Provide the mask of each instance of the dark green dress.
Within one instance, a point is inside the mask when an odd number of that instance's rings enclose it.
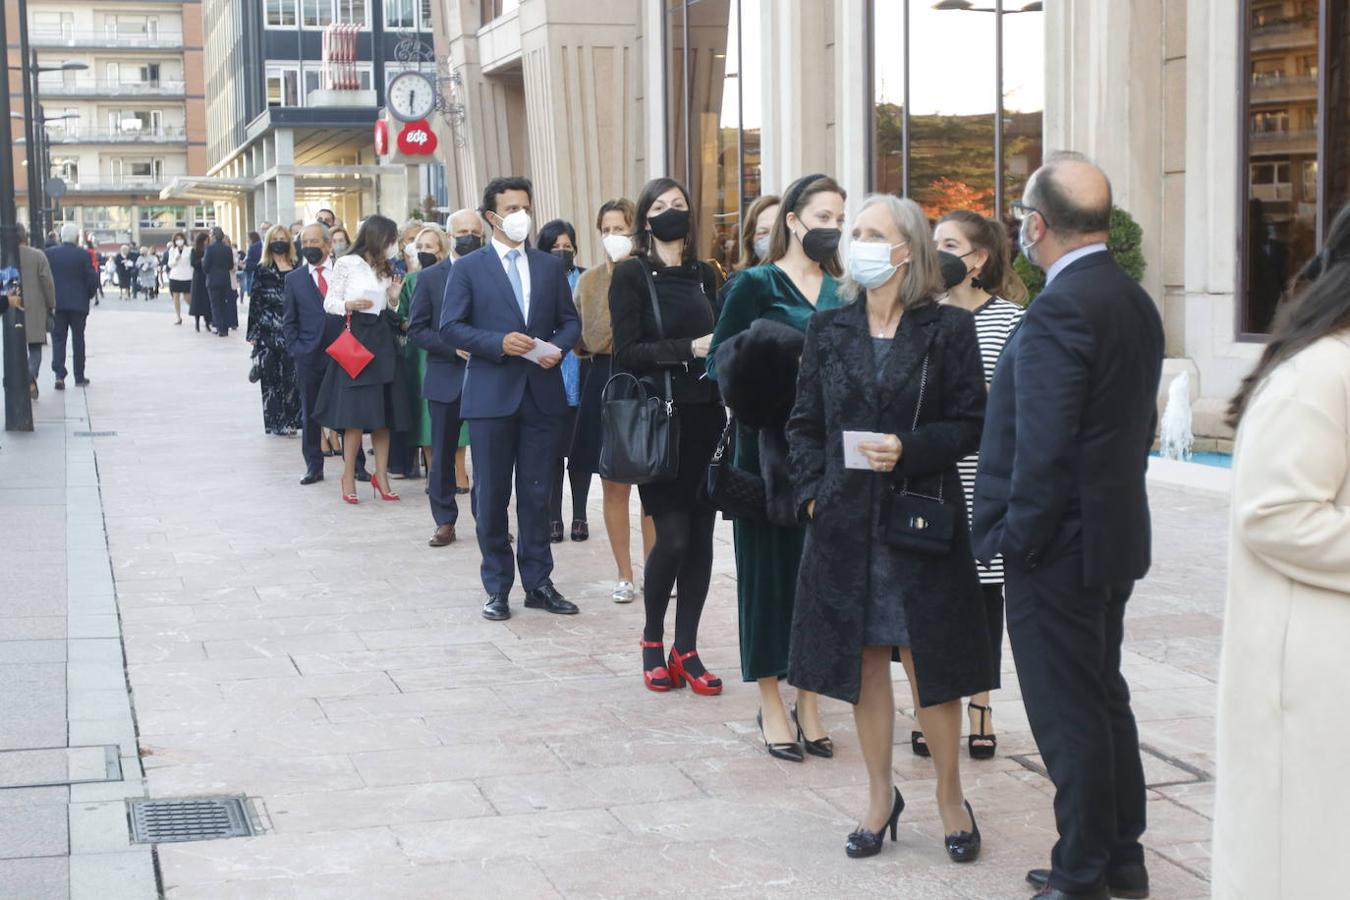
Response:
[[[742,676],[745,681],[786,676],[796,582],[805,534],[805,527],[783,527],[760,521],[736,520],[733,524],[737,573]],[[815,307],[807,300],[787,275],[773,263],[741,271],[729,283],[707,361],[709,377],[716,377],[714,358],[718,345],[752,326],[761,317],[805,331],[814,312],[841,306],[837,293],[838,282],[826,272]],[[755,433],[742,429],[738,436],[734,465],[748,472],[760,473],[758,442]]]
[[[412,423],[407,440],[409,447],[431,447],[431,421],[428,403],[422,398],[422,386],[426,371],[426,351],[406,340],[403,350],[404,359],[402,388],[404,392]],[[406,276],[399,296],[398,315],[405,322],[409,320],[411,303],[419,273],[413,272]]]

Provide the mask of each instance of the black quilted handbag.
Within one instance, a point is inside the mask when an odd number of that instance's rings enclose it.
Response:
[[[762,478],[735,466],[731,457],[732,440],[736,433],[736,419],[731,416],[708,466],[704,486],[704,491],[710,503],[723,513],[725,518],[767,520],[767,505],[765,484]]]

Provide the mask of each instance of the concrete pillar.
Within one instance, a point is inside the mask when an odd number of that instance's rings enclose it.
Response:
[[[276,223],[288,225],[296,219],[297,210],[295,198],[294,165],[294,149],[293,132],[289,129],[277,129],[274,133],[274,164],[277,170],[275,181],[276,201]]]
[[[868,57],[867,7],[871,0],[839,0],[835,17],[835,58],[838,71],[834,88],[835,122],[835,177],[847,193],[847,215],[849,222],[860,207],[866,192],[871,161],[868,157],[868,136],[872,128],[872,90],[866,79],[866,61]]]
[[[137,203],[130,206],[130,221],[131,241],[139,246],[141,237],[140,220],[140,207]]]

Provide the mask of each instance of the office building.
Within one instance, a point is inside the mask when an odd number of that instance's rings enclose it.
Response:
[[[383,163],[375,154],[374,129],[389,78],[408,68],[435,72],[430,32],[430,9],[426,0],[203,0],[206,58],[208,168],[203,177],[177,178],[166,187],[165,197],[215,203],[224,229],[238,240],[263,220],[279,223],[311,218],[316,209],[329,206],[350,226],[376,210],[399,220],[438,203],[443,195],[439,163],[411,167]],[[333,71],[325,62],[325,42],[333,44],[342,67]]]
[[[202,77],[201,5],[195,0],[164,2],[157,0],[116,0],[90,5],[44,0],[27,0],[30,44],[42,69],[76,63],[85,68],[45,71],[39,75],[37,99],[46,122],[44,127],[50,172],[64,181],[67,194],[56,205],[55,224],[74,222],[106,248],[129,242],[163,246],[175,230],[212,225],[214,210],[207,204],[161,201],[159,192],[173,178],[206,171],[204,92]],[[28,221],[27,179],[21,166],[15,178],[21,220]],[[18,65],[16,6],[6,3],[10,19],[11,62]],[[11,78],[11,109],[23,111],[21,80]],[[17,120],[11,124],[16,138],[23,133]],[[25,150],[15,156],[26,164]]]

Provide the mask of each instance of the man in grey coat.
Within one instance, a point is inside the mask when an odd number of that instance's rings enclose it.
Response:
[[[28,346],[28,365],[30,377],[30,394],[33,400],[38,399],[37,376],[40,370],[42,353],[55,311],[55,288],[51,268],[45,253],[30,246],[26,229],[20,224],[17,229],[20,246],[19,251],[24,316],[23,321],[24,338]]]

